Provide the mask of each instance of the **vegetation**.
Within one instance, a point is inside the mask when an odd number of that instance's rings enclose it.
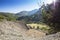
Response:
[[[0,21],[4,20],[2,19],[10,21],[15,21],[17,17],[15,15],[11,13],[6,13],[0,12]]]
[[[38,31],[38,29],[42,30],[46,30],[45,31],[50,29],[48,25],[44,24],[41,24],[34,23],[30,24],[27,24],[27,26],[29,26],[33,28],[33,29],[37,29]]]
[[[55,2],[55,6],[54,6],[54,3],[50,4],[46,6],[44,5],[44,8],[42,9],[43,21],[45,23],[51,27],[51,30],[50,33],[55,33],[60,31],[60,8],[59,8],[60,7],[60,2],[59,2],[60,0],[58,0]],[[54,7],[54,8],[53,8]]]
[[[17,20],[24,21],[26,22],[24,23],[40,23],[41,21],[40,15],[39,14],[35,14],[30,16],[24,16],[20,17],[19,16]]]

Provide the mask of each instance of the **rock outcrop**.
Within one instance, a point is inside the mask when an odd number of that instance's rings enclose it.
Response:
[[[42,32],[32,29],[28,30],[28,29],[25,24],[24,24],[20,22],[18,23],[19,22],[6,21],[2,21],[4,22],[0,22],[0,40],[60,40],[60,33],[52,34],[53,35],[48,35],[46,36],[44,32]]]

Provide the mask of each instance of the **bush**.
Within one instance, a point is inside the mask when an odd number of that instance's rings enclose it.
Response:
[[[14,15],[16,14],[8,13],[0,13],[0,20],[4,20],[5,19],[9,21],[16,21],[17,16]]]

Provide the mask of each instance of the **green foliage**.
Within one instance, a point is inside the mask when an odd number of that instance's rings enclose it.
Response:
[[[57,2],[58,6],[58,8],[56,7],[55,9],[51,8],[54,7],[54,6],[50,4],[51,5],[44,6],[44,8],[42,10],[43,22],[49,25],[51,28],[49,31],[51,33],[55,33],[60,31],[60,8],[59,10],[60,4],[58,3]],[[57,6],[57,5],[54,5],[56,6]]]
[[[42,10],[43,22],[51,27],[52,28],[48,30],[50,34],[51,33],[54,33],[54,29],[53,31],[54,26],[53,28],[53,23],[50,21],[53,16],[52,17],[53,11],[52,13],[51,6],[49,5],[45,6],[44,7]],[[46,28],[42,28],[45,30],[46,30]]]
[[[16,19],[21,21],[22,20],[26,22],[24,23],[40,23],[41,21],[39,20],[41,20],[39,16],[40,15],[35,14],[34,15],[28,16],[24,16],[17,18],[19,19]]]
[[[38,29],[40,29],[38,25],[37,28]]]
[[[2,15],[0,15],[0,21],[1,21],[6,18]]]
[[[15,21],[17,17],[13,14],[11,13],[6,13],[0,12],[0,20],[5,20],[3,19],[10,21]]]
[[[43,22],[48,24],[48,23],[50,19],[51,17],[52,19],[52,12],[50,6],[51,5],[46,5],[48,6],[44,6],[44,8],[42,10]]]
[[[5,17],[2,15],[0,15],[0,19],[4,19]]]

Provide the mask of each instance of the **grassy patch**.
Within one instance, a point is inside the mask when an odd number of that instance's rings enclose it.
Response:
[[[27,26],[29,26],[33,29],[42,30],[43,31],[47,31],[45,32],[49,31],[50,27],[48,25],[44,24],[41,24],[34,23],[30,24],[27,24]]]

